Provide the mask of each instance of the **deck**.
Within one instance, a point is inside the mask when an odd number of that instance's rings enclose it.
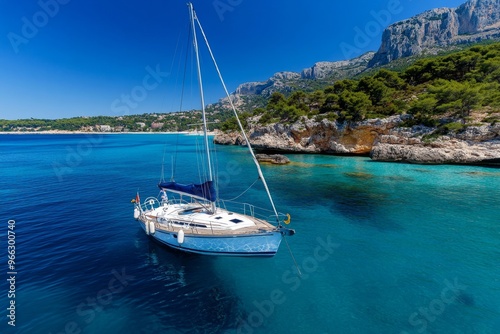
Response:
[[[150,222],[154,222],[156,230],[171,232],[176,232],[183,230],[186,235],[225,236],[247,235],[251,234],[273,232],[278,229],[274,226],[266,221],[249,215],[238,213],[228,211],[224,209],[218,208],[216,212],[212,213],[203,207],[199,206],[190,207],[182,204],[175,204],[173,205],[165,205],[155,209],[144,211],[140,218],[143,223]]]

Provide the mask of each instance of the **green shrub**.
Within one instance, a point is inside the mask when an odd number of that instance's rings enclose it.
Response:
[[[451,122],[453,123],[448,123],[444,125],[443,124],[443,128],[447,130],[447,132],[457,132],[465,128],[466,127],[463,123],[455,122]]]

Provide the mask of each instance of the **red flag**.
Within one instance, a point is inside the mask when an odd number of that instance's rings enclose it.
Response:
[[[135,202],[139,204],[140,204],[140,198],[138,192],[136,195]]]

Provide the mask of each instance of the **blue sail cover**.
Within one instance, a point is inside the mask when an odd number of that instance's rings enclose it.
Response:
[[[193,184],[185,185],[174,182],[162,182],[158,184],[158,188],[166,190],[170,190],[187,194],[195,196],[206,199],[212,202],[216,201],[216,191],[213,185],[213,181],[208,181],[201,184]]]

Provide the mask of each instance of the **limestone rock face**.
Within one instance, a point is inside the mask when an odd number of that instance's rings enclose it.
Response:
[[[266,151],[341,154],[369,154],[377,137],[384,134],[388,134],[390,129],[397,127],[407,116],[393,116],[385,119],[373,119],[348,125],[326,120],[318,122],[308,119],[287,125],[278,123],[265,126],[252,124],[248,136],[253,147]],[[240,136],[236,134],[225,134],[219,133],[214,140],[217,144],[235,144]]]
[[[217,133],[216,131],[214,138],[214,142],[215,144],[224,145],[246,145],[246,142],[241,134],[236,132],[226,133],[218,131]]]
[[[479,32],[488,31],[500,28],[500,1],[496,0],[471,0],[458,7],[456,10],[459,22],[459,28],[458,33],[461,35],[470,34],[474,34]]]
[[[443,47],[451,45],[475,42],[483,40],[500,38],[500,0],[470,0],[457,8],[441,8],[430,10],[406,20],[392,24],[383,32],[382,43],[378,51],[370,62],[369,67],[387,64],[391,61],[399,58],[425,53],[435,53]]]
[[[323,79],[331,77],[338,79],[359,73],[366,69],[367,64],[374,57],[374,52],[368,52],[359,57],[349,60],[330,62],[317,62],[312,67],[304,69],[300,74],[302,79],[309,79],[313,80],[318,79]]]
[[[500,124],[490,125],[468,127],[464,132],[453,135],[442,136],[433,141],[427,142],[417,135],[409,136],[402,133],[394,133],[390,135],[381,136],[371,151],[370,155],[373,160],[384,161],[398,161],[414,163],[431,164],[449,163],[458,164],[477,164],[481,163],[494,164],[500,164]]]
[[[266,81],[262,82],[250,82],[239,85],[233,95],[261,95],[267,91],[269,91],[271,87],[279,86],[283,86],[285,81],[290,81],[300,79],[301,77],[300,73],[290,72],[279,72],[274,74],[271,78]],[[268,92],[266,95],[270,95]]]
[[[477,143],[462,141],[453,141],[439,140],[430,145],[420,145],[422,144],[409,145],[381,143],[375,146],[370,156],[374,160],[396,162],[404,162],[424,164],[495,164],[500,165],[500,140]]]
[[[463,132],[441,136],[436,139],[426,139],[425,135],[432,133],[436,129],[423,126],[415,126],[411,128],[401,127],[402,123],[410,116],[406,115],[399,115],[383,119],[373,119],[351,124],[340,124],[333,121],[323,120],[319,122],[304,118],[296,123],[288,125],[278,123],[265,126],[251,125],[248,137],[253,147],[264,151],[281,152],[369,155],[373,160],[382,161],[396,161],[427,164],[440,164],[444,163],[463,164],[500,164],[500,124],[477,126],[470,126]],[[238,145],[245,144],[241,135],[218,133],[213,141],[219,144],[232,144]]]

